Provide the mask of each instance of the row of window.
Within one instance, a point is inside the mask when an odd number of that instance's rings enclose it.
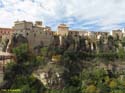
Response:
[[[52,35],[52,33],[47,33],[47,32],[44,34],[48,35]],[[29,33],[26,33],[26,35],[29,35]],[[33,34],[36,36],[36,33]],[[39,33],[42,34],[42,32]]]
[[[10,35],[10,33],[0,33],[0,35]]]
[[[11,32],[7,31],[0,31],[0,33],[5,34],[9,34]]]
[[[23,32],[25,30],[20,30],[20,32]],[[49,35],[52,35],[52,33],[49,33]],[[34,32],[39,32],[37,31],[31,31]],[[46,31],[45,34],[48,34]],[[40,33],[41,34],[42,34],[41,30]]]

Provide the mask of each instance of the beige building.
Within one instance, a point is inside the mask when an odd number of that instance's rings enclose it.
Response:
[[[13,29],[9,28],[0,28],[0,37],[5,36],[8,38],[13,32]]]
[[[97,39],[98,41],[103,35],[103,38],[107,39],[110,34],[110,32],[94,32]]]
[[[14,27],[13,26],[14,32],[14,34],[20,34],[27,38],[30,48],[33,49],[38,46],[42,44],[44,46],[48,46],[51,42],[53,39],[53,32],[52,32],[50,27],[46,26],[46,27],[43,26],[41,21],[36,21],[34,25],[32,22],[22,21],[16,21]]]
[[[68,36],[66,35],[79,36],[90,36],[90,33],[92,33],[85,30],[69,30],[69,27],[65,24],[60,24],[58,27],[57,35],[66,36],[64,35]]]
[[[89,36],[88,33],[88,31],[82,30],[69,30],[68,34],[74,36]]]
[[[79,36],[79,32],[75,30],[69,30],[68,33],[68,35],[77,36]]]
[[[123,38],[123,34],[122,30],[118,29],[119,30],[112,30],[112,36],[116,38],[119,37],[119,39],[122,39]]]
[[[80,36],[89,36],[89,31],[83,30],[79,30],[81,31],[78,31]]]
[[[65,24],[60,24],[58,27],[57,35],[63,35],[61,36],[68,35],[69,29],[69,27]]]
[[[125,28],[122,29],[123,37],[125,37]]]
[[[0,41],[2,41],[3,39],[3,41],[7,39],[10,39],[14,30],[11,28],[0,28]]]

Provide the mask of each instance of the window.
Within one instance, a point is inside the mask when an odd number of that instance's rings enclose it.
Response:
[[[34,33],[34,37],[36,37],[36,33]]]
[[[28,33],[25,34],[28,36]]]

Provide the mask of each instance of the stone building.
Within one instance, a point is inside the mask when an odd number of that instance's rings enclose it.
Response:
[[[123,37],[125,37],[125,28],[122,29]]]
[[[53,39],[53,32],[52,32],[50,27],[46,26],[46,27],[43,26],[41,21],[36,21],[34,25],[32,22],[22,21],[16,21],[14,27],[13,25],[14,33],[15,35],[20,34],[25,37],[27,38],[28,42],[29,45],[31,49],[33,49],[40,46],[48,46],[51,42]]]
[[[0,28],[0,36],[1,40],[4,39],[10,39],[11,36],[14,30],[11,28]]]
[[[102,35],[106,40],[110,34],[109,32],[95,32],[97,40],[98,38],[99,40]]]
[[[118,29],[119,30],[112,30],[112,35],[115,39],[116,38],[122,39],[123,38],[123,34],[122,30]]]
[[[74,36],[90,36],[91,32],[89,32],[85,30],[69,30],[69,27],[65,24],[60,24],[58,27],[57,35],[65,36],[69,35]]]
[[[89,31],[85,30],[80,30],[78,31],[80,36],[89,36]]]
[[[12,34],[14,30],[11,28],[0,28],[0,51],[5,51],[3,50],[7,51],[5,50],[6,44],[11,38]]]
[[[82,37],[86,36],[90,38],[92,38],[92,41],[95,36],[92,32],[85,30],[69,30],[69,27],[65,24],[60,24],[58,27],[57,35],[59,35],[59,41],[60,43],[58,44],[63,45],[64,41],[63,43],[64,39],[64,37],[67,36],[72,36],[73,40],[74,38],[75,44],[75,48],[79,47],[77,46],[80,42],[80,35]],[[93,48],[93,44],[91,44],[92,46]]]
[[[70,35],[74,37],[75,36],[79,36],[79,32],[75,30],[69,30],[68,33],[68,35]]]
[[[77,36],[89,36],[89,35],[88,31],[82,30],[69,30],[68,35]]]
[[[57,35],[62,35],[60,36],[68,35],[69,29],[69,27],[65,24],[60,24],[58,27]]]

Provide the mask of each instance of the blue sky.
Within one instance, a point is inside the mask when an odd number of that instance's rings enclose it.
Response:
[[[14,23],[14,21],[18,20],[22,21],[23,20],[31,21],[35,22],[37,20],[43,21],[44,25],[51,26],[52,30],[56,30],[58,25],[61,23],[66,23],[70,28],[71,29],[77,29],[79,30],[84,29],[94,31],[110,31],[113,29],[121,29],[125,27],[125,0],[0,0],[0,27],[12,27]]]

